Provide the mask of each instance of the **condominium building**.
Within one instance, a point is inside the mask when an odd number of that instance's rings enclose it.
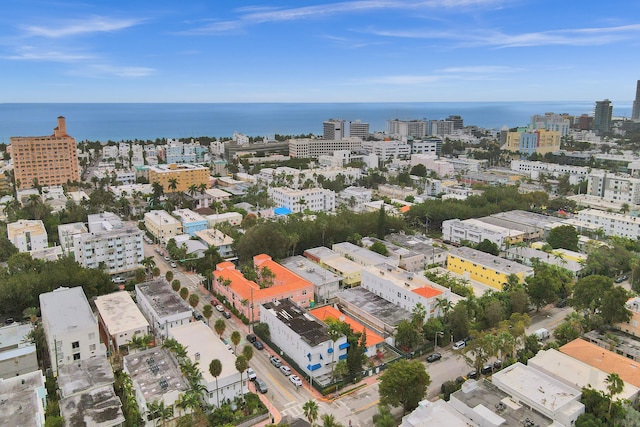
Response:
[[[602,101],[596,101],[594,109],[593,130],[597,132],[600,135],[607,132],[611,130],[611,123],[613,107],[610,100],[606,99]]]
[[[104,267],[109,274],[121,273],[138,269],[144,257],[142,239],[143,241],[143,231],[133,224],[123,222],[113,213],[107,212],[88,216],[89,232],[73,235],[73,250],[75,261],[86,268],[97,268]]]
[[[349,133],[345,133],[346,129],[346,120],[341,120],[330,119],[323,122],[323,138],[327,140],[340,140],[344,138]]]
[[[217,250],[219,255],[224,259],[234,258],[235,252],[232,246],[234,241],[233,238],[216,229],[204,229],[206,230],[196,231],[195,234],[199,239],[209,247],[215,247]]]
[[[203,216],[189,209],[179,209],[174,211],[173,210],[173,215],[179,218],[179,219],[182,224],[182,231],[184,234],[188,234],[193,237],[197,231],[204,230],[208,228],[208,223],[207,219]]]
[[[182,225],[180,221],[172,216],[167,212],[163,210],[154,210],[144,214],[144,221],[146,229],[149,232],[159,241],[165,244],[172,238],[182,233]]]
[[[7,237],[20,252],[27,252],[44,249],[48,247],[48,239],[47,232],[42,221],[40,220],[20,220],[13,223],[7,224]]]
[[[445,120],[429,120],[428,123],[428,135],[438,135],[443,136],[452,134],[454,130],[454,122]]]
[[[619,203],[625,203],[633,205],[640,204],[640,178],[634,177],[629,175],[613,174],[603,170],[592,171],[588,176],[587,194],[599,197],[604,200]]]
[[[571,127],[571,121],[566,116],[549,112],[548,112],[543,115],[545,116],[537,115],[532,116],[529,128],[533,130],[543,129],[560,132],[563,137],[568,135]]]
[[[541,129],[533,131],[524,131],[511,132],[507,130],[501,132],[501,137],[502,149],[519,153],[523,155],[529,156],[535,153],[542,155],[560,150],[560,145],[561,133],[557,131],[553,131]]]
[[[408,143],[411,149],[411,154],[430,154],[438,156],[441,154],[442,143],[442,139],[438,138],[427,138],[423,139],[409,140]]]
[[[171,287],[168,282],[162,279],[158,279],[153,281],[135,285],[136,299],[137,303],[141,311],[149,323],[152,333],[160,337],[167,338],[169,330],[174,327],[180,326],[190,322],[193,314],[192,309]]]
[[[392,159],[408,159],[411,154],[411,147],[408,143],[399,141],[362,141],[362,147],[367,153],[376,155],[382,161],[386,161]]]
[[[150,333],[149,324],[127,290],[113,293],[96,297],[95,303],[98,313],[99,326],[104,335],[108,340],[108,348],[111,353],[119,352],[120,349],[130,343],[134,336],[142,337]]]
[[[338,196],[339,203],[342,203],[349,207],[349,209],[355,212],[361,212],[364,208],[364,204],[370,202],[372,199],[372,190],[367,188],[350,186],[344,189]]]
[[[199,142],[184,143],[177,140],[169,139],[166,145],[162,147],[158,150],[160,157],[164,158],[167,164],[177,163],[199,163],[207,161],[209,151],[207,147],[201,146]]]
[[[348,259],[336,252],[328,248],[321,246],[322,247],[313,248],[306,250],[303,255],[307,258],[333,273],[337,274],[342,278],[342,282],[345,287],[349,287],[358,286],[361,282],[361,273],[363,266],[353,261]]]
[[[61,116],[57,120],[58,125],[51,136],[21,137],[10,137],[11,155],[14,166],[14,178],[18,189],[30,188],[39,185],[61,185],[69,182],[80,181],[80,173],[77,152],[76,140],[67,134],[65,118]]]
[[[442,226],[442,237],[444,241],[459,244],[466,241],[474,244],[478,244],[485,240],[489,240],[500,248],[504,247],[507,244],[518,242],[523,240],[524,235],[521,231],[486,223],[478,219],[469,219],[465,220],[453,219],[443,221]]]
[[[401,120],[395,119],[387,121],[387,134],[396,138],[409,137],[418,138],[418,139],[428,135],[427,120]]]
[[[636,92],[633,104],[632,110],[632,114],[631,119],[634,120],[640,120],[640,80],[638,80],[637,83],[636,88]]]
[[[285,187],[268,187],[268,194],[273,200],[276,206],[280,207],[284,207],[295,213],[302,212],[309,210],[313,212],[333,212],[335,209],[335,193],[331,190],[319,188],[314,188],[298,190]]]
[[[235,212],[226,212],[226,213],[207,215],[206,218],[208,221],[210,229],[212,228],[217,224],[227,223],[233,226],[237,226],[240,225],[243,219],[242,214]]]
[[[593,169],[582,166],[565,165],[535,161],[523,160],[511,160],[511,170],[525,174],[533,179],[538,179],[541,174],[551,175],[557,178],[558,176],[569,175],[569,182],[574,185],[586,179]]]
[[[236,269],[235,265],[229,261],[218,264],[213,272],[214,278],[212,286],[215,292],[223,296],[237,309],[250,320],[254,321],[259,319],[260,304],[271,302],[287,297],[302,307],[308,307],[314,296],[314,287],[312,283],[306,280],[272,260],[270,256],[262,254],[253,258],[254,269],[258,275],[258,283],[245,278],[242,272]]]
[[[490,254],[466,247],[453,248],[448,254],[447,265],[448,270],[461,275],[467,279],[473,280],[494,288],[501,290],[503,285],[508,282],[508,277],[512,274],[518,277],[522,284],[525,278],[531,276],[534,272],[532,267],[525,266],[513,261],[494,256]]]
[[[357,137],[362,139],[366,139],[369,135],[369,123],[364,123],[359,120],[349,121],[349,126],[348,137]]]
[[[77,222],[79,223],[62,224],[58,226],[58,234],[60,242],[63,252],[67,255],[73,253],[74,249],[73,239],[75,235],[86,233],[88,233],[88,229],[86,225],[81,222]]]
[[[303,372],[304,377],[313,376],[318,383],[324,381],[321,377],[331,373],[336,363],[346,359],[349,345],[346,336],[341,335],[334,341],[330,338],[328,326],[310,315],[306,310],[286,298],[272,302],[266,303],[260,309],[260,321],[269,326],[270,336],[271,341],[279,347],[289,358],[293,360]],[[330,378],[324,379],[328,383]]]
[[[192,185],[198,187],[202,184],[209,186],[209,170],[207,167],[188,164],[178,164],[172,163],[153,166],[149,166],[149,184],[158,183],[162,185],[164,193],[177,192],[187,192]]]
[[[370,250],[364,247],[358,246],[349,242],[340,242],[342,243],[337,243],[332,246],[333,251],[363,266],[372,266],[382,264],[393,265],[395,268],[398,264],[398,259],[391,258]]]
[[[362,148],[362,139],[357,137],[345,137],[342,139],[293,139],[289,140],[289,156],[299,158],[317,158],[321,155],[326,155],[338,150],[345,150],[354,151]]]
[[[585,209],[578,212],[578,221],[584,222],[591,225],[592,224],[602,230],[606,236],[613,236],[622,237],[634,240],[640,237],[640,218],[626,214],[609,212],[593,209]]]
[[[281,265],[314,285],[314,292],[315,296],[314,300],[316,304],[322,302],[326,303],[338,292],[342,278],[336,274],[316,264],[302,256],[298,255],[281,260]]]
[[[62,287],[39,296],[43,328],[47,343],[48,350],[54,376],[56,376],[59,367],[94,357],[105,357],[105,349],[100,340],[98,324],[82,288],[78,286],[73,288]]]

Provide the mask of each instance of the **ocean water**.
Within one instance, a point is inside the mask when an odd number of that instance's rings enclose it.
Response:
[[[593,112],[594,102],[581,102],[485,102],[395,103],[218,103],[214,104],[192,103],[74,103],[0,104],[0,142],[9,143],[10,136],[35,136],[51,134],[58,116],[66,116],[67,132],[78,140],[107,141],[208,136],[219,137],[230,137],[235,131],[250,136],[267,136],[275,134],[322,134],[322,122],[328,119],[360,120],[369,123],[371,131],[384,131],[388,119],[444,119],[450,115],[461,115],[465,125],[476,125],[488,129],[528,125],[531,115],[551,112],[578,115]],[[630,117],[632,106],[631,101],[614,102],[614,116]]]

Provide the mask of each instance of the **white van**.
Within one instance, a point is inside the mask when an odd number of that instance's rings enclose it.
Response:
[[[534,332],[534,334],[538,339],[539,340],[544,340],[549,338],[550,337],[550,333],[547,329],[543,328],[540,328]]]
[[[462,340],[457,342],[453,344],[453,350],[459,350],[465,348],[466,344],[465,341]]]

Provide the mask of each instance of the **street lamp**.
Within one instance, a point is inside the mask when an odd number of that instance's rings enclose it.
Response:
[[[440,332],[436,332],[434,342],[434,350],[437,349],[437,340],[438,336],[444,337],[444,332],[438,331]]]

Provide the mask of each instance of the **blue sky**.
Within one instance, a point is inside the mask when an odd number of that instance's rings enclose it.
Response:
[[[329,102],[554,101],[610,99],[620,101],[632,101],[640,74],[640,2],[631,0],[585,1],[510,0],[354,1],[335,2],[301,1],[254,2],[202,0],[156,1],[52,1],[24,0],[4,2],[0,22],[0,102]]]

